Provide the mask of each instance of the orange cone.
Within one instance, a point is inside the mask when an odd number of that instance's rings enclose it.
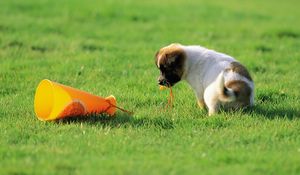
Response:
[[[110,96],[106,98],[101,97],[90,94],[86,92],[45,79],[41,81],[36,90],[34,102],[34,109],[36,114],[39,119],[43,121],[54,120],[67,117],[88,115],[91,114],[95,114],[106,113],[111,116],[115,114],[116,110],[116,100],[114,96]]]

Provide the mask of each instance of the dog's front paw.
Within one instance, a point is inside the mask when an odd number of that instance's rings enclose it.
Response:
[[[198,100],[197,103],[200,108],[203,109],[205,108],[205,104],[204,100]]]

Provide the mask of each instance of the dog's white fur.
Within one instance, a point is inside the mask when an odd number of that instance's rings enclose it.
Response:
[[[224,71],[230,67],[230,63],[237,62],[234,58],[228,55],[221,53],[199,46],[187,46],[176,44],[176,46],[182,48],[186,55],[185,70],[181,79],[187,81],[194,90],[196,94],[198,100],[198,104],[201,106],[205,104],[209,111],[209,116],[217,112],[220,104],[223,104],[227,102],[233,102],[235,98],[233,91],[230,89],[228,89],[229,98],[224,98],[220,95],[223,90],[226,83],[235,80],[243,81],[251,88],[250,103],[251,107],[254,103],[254,83],[250,80],[243,76],[235,72],[231,71]],[[175,46],[174,45],[166,46],[168,47]]]

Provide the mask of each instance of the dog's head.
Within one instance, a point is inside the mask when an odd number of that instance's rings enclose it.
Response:
[[[171,45],[161,48],[156,54],[155,59],[155,63],[158,68],[160,71],[160,75],[158,79],[158,84],[161,85],[169,87],[172,86],[181,80],[184,74],[185,69],[184,64],[185,66],[186,57],[185,53],[180,44],[171,44]]]

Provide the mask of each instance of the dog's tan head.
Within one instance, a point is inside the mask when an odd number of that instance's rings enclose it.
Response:
[[[183,75],[184,75],[185,67],[186,55],[180,44],[171,44],[171,45],[161,48],[156,54],[155,59],[155,63],[158,68],[160,71],[160,75],[158,79],[158,84],[169,87],[172,86],[181,80]]]

